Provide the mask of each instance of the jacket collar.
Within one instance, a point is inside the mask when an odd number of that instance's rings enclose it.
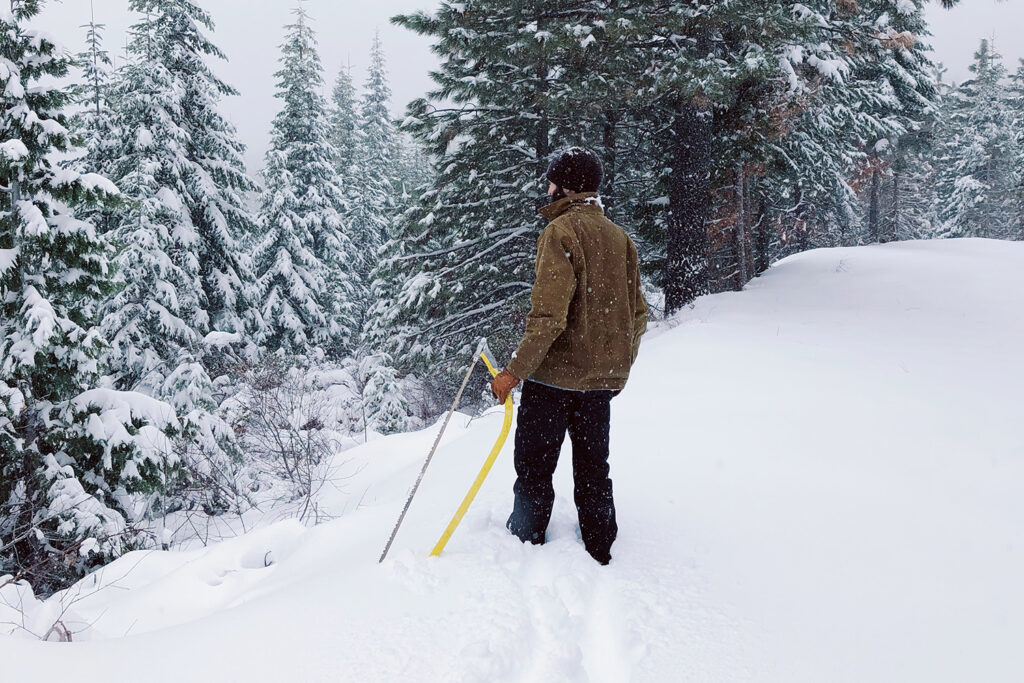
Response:
[[[603,210],[600,204],[599,194],[595,192],[582,192],[570,195],[552,203],[540,209],[539,213],[549,221],[552,221],[559,216],[573,208],[579,208],[576,210],[595,211],[603,214]]]

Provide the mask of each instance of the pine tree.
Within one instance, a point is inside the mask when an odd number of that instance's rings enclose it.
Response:
[[[938,200],[935,187],[936,169],[935,158],[938,141],[936,137],[945,86],[941,67],[933,64],[930,70],[930,79],[933,86],[933,103],[912,125],[912,129],[898,139],[892,153],[889,199],[886,217],[886,231],[894,240],[932,239],[938,235]]]
[[[214,29],[209,15],[189,0],[132,0],[131,8],[145,16],[134,28],[128,52],[132,60],[122,71],[112,94],[115,103],[116,155],[105,170],[133,201],[120,217],[116,238],[125,247],[117,261],[129,286],[109,304],[107,328],[117,356],[125,359],[121,382],[129,387],[140,383],[154,393],[175,366],[175,357],[181,347],[196,352],[198,341],[213,330],[240,332],[256,322],[250,309],[252,277],[239,240],[255,229],[245,204],[245,194],[256,187],[244,173],[243,148],[232,125],[217,110],[220,98],[236,92],[214,75],[204,58],[224,56],[202,31]]]
[[[867,170],[884,169],[901,137],[914,131],[935,98],[926,46],[922,41],[924,26],[921,3],[868,0],[857,3],[816,2],[780,3],[764,15],[758,3],[720,3],[706,11],[680,6],[660,12],[645,11],[637,25],[656,36],[651,43],[656,58],[636,99],[663,121],[660,146],[653,148],[661,165],[673,169],[660,182],[669,208],[661,238],[694,259],[664,256],[664,265],[655,263],[668,284],[683,288],[668,300],[669,309],[695,295],[686,282],[704,282],[702,253],[708,254],[706,290],[739,285],[753,273],[762,271],[779,251],[856,242],[859,230],[858,200],[850,181],[859,165]],[[693,89],[700,95],[695,108],[672,99]],[[705,189],[682,188],[683,181],[704,178]],[[689,36],[683,43],[658,39],[665,35]],[[702,106],[706,126],[691,115]],[[694,221],[690,230],[680,232],[685,219]],[[691,173],[690,164],[707,164]],[[663,269],[682,268],[673,276]],[[707,214],[698,221],[695,211]]]
[[[331,140],[336,151],[336,165],[338,182],[346,193],[350,203],[355,195],[355,182],[362,175],[359,169],[359,143],[360,119],[357,110],[356,92],[352,79],[350,65],[340,68],[333,91],[330,112]]]
[[[891,186],[900,187],[894,164],[906,162],[906,154],[915,145],[912,141],[931,112],[937,96],[931,63],[923,40],[927,33],[922,0],[903,2],[899,0],[872,0],[862,4],[858,12],[852,14],[852,25],[847,33],[855,39],[851,53],[853,88],[859,106],[856,111],[865,125],[858,136],[863,142],[866,164],[870,169],[870,188],[866,231],[868,242],[895,240],[891,220],[887,220],[887,197],[894,196]],[[905,166],[897,171],[906,175]]]
[[[934,225],[936,198],[934,187],[934,169],[931,163],[932,150],[929,132],[923,131],[916,135],[909,134],[902,137],[892,154],[891,169],[884,232],[888,239],[899,240],[931,239],[936,231]]]
[[[340,356],[350,351],[359,340],[353,301],[357,283],[352,265],[359,260],[337,210],[344,205],[344,195],[336,180],[336,151],[330,141],[331,131],[324,102],[317,90],[322,84],[322,69],[316,49],[316,39],[305,10],[301,6],[292,11],[297,20],[288,26],[280,63],[277,97],[283,101],[283,108],[274,119],[271,146],[266,156],[265,185],[259,218],[264,234],[254,253],[264,327],[259,338],[269,349],[281,349],[294,354],[307,354],[319,348]]]
[[[86,50],[78,54],[77,60],[82,69],[82,82],[76,90],[78,102],[82,109],[75,122],[76,131],[82,138],[87,154],[82,164],[89,172],[101,172],[106,169],[113,153],[114,131],[108,99],[111,85],[111,71],[113,66],[107,51],[103,49],[103,32],[107,26],[96,22],[93,14],[89,24],[82,27],[86,29]]]
[[[953,236],[972,236],[1008,239],[1016,233],[1014,203],[1014,152],[1016,144],[1012,127],[1013,120],[1005,81],[1006,71],[999,54],[994,51],[987,40],[983,40],[970,69],[973,77],[950,92],[943,109],[937,190],[946,234]]]
[[[1015,133],[1014,193],[1016,234],[1015,239],[1024,240],[1024,58],[1020,64],[1011,81],[1010,92],[1010,102],[1013,119],[1013,129]]]
[[[921,3],[880,0],[765,3],[749,0],[721,3],[558,1],[520,2],[443,3],[437,12],[397,17],[395,22],[433,38],[442,62],[433,92],[410,105],[404,128],[426,147],[439,172],[431,188],[402,215],[377,279],[401,284],[376,313],[387,327],[376,338],[393,340],[389,349],[401,363],[423,364],[467,354],[477,336],[490,335],[499,356],[510,351],[524,313],[532,272],[533,238],[540,223],[532,216],[547,161],[555,148],[578,143],[598,150],[604,163],[606,207],[613,219],[636,234],[648,275],[663,287],[669,314],[712,288],[741,286],[784,248],[799,249],[855,238],[859,200],[849,180],[873,152],[902,139],[934,98],[926,46],[911,32],[921,28]]]
[[[209,14],[189,0],[132,0],[131,8],[144,16],[134,27],[128,49],[130,62],[122,69],[111,92],[115,140],[106,169],[130,201],[115,215],[113,237],[121,249],[116,261],[126,284],[105,306],[104,329],[112,343],[109,357],[117,386],[167,400],[185,421],[182,437],[186,466],[192,473],[211,468],[228,478],[241,457],[233,434],[212,403],[195,399],[212,387],[204,341],[212,332],[242,332],[259,324],[258,314],[250,308],[255,299],[250,268],[240,241],[256,229],[245,205],[245,194],[256,187],[245,174],[241,144],[232,125],[217,111],[220,99],[236,92],[216,77],[205,60],[225,57],[203,32],[214,30]],[[182,386],[183,377],[195,382],[191,387]]]
[[[48,593],[137,543],[124,502],[131,494],[160,491],[176,464],[164,431],[178,427],[170,407],[139,395],[97,388],[102,367],[99,361],[105,342],[96,325],[101,303],[112,289],[109,247],[91,224],[77,217],[88,205],[117,199],[118,190],[103,176],[54,167],[54,158],[79,152],[67,126],[66,108],[74,94],[56,84],[67,75],[71,60],[44,34],[24,26],[39,11],[39,2],[12,2],[12,11],[0,10],[0,162],[0,334],[0,574],[10,572],[34,581],[38,590]]]
[[[121,247],[117,260],[126,285],[105,304],[104,329],[111,342],[111,363],[117,385],[159,396],[167,376],[175,369],[180,349],[195,348],[208,327],[199,280],[199,259],[194,248],[198,239],[179,192],[184,182],[179,171],[185,166],[185,131],[174,120],[181,113],[171,74],[156,61],[146,60],[126,65],[113,93],[118,103],[114,124],[119,135],[109,171],[129,200],[117,214],[113,237]]]
[[[571,25],[582,2],[566,0],[541,3],[534,0],[508,2],[444,3],[434,14],[420,13],[396,17],[393,21],[436,40],[435,50],[442,58],[434,91],[410,104],[403,129],[425,148],[438,171],[431,187],[397,218],[395,229],[377,273],[377,279],[396,283],[396,293],[379,303],[370,320],[379,327],[375,337],[388,341],[387,349],[405,370],[431,365],[433,376],[443,375],[467,358],[480,336],[488,336],[496,355],[506,358],[511,352],[528,305],[536,237],[542,223],[535,210],[546,201],[541,180],[554,147],[583,142],[584,133],[577,120],[567,126],[556,112],[558,100],[567,97],[557,65],[548,61],[557,44],[580,45],[581,39]]]
[[[366,416],[367,427],[382,434],[389,434],[405,431],[408,427],[409,405],[399,384],[395,373],[393,360],[385,354],[364,356],[360,361],[358,372],[362,389],[363,412]]]
[[[352,235],[357,250],[360,284],[359,292],[365,302],[369,294],[371,274],[377,263],[381,246],[391,237],[391,225],[396,207],[399,163],[396,134],[389,113],[391,93],[388,81],[383,46],[378,31],[372,44],[368,73],[360,105],[360,129],[358,139],[358,175],[351,179],[358,195],[354,203],[352,215]],[[365,316],[361,316],[360,325],[365,325]],[[360,306],[361,313],[366,311],[365,306]]]
[[[408,136],[398,136],[396,159],[395,184],[395,200],[398,209],[402,210],[409,207],[417,196],[419,191],[425,191],[428,186],[432,184],[434,177],[433,166],[428,155],[419,143]]]
[[[118,156],[116,135],[109,98],[113,81],[112,64],[108,52],[103,49],[103,34],[106,25],[95,22],[94,14],[89,23],[83,26],[86,30],[86,49],[77,55],[77,64],[82,68],[82,80],[75,88],[75,98],[80,108],[79,112],[72,120],[74,132],[82,139],[86,154],[67,162],[68,167],[83,172],[107,174],[110,169],[111,161]],[[108,233],[113,225],[111,210],[99,207],[82,210],[81,217],[93,223],[104,234]]]

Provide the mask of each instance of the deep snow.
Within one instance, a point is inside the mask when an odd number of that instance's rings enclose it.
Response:
[[[130,554],[45,604],[28,603],[27,630],[45,631],[63,602],[80,643],[40,643],[20,628],[0,639],[0,681],[130,681],[1015,681],[1024,680],[1024,316],[1024,243],[954,240],[813,251],[784,260],[741,292],[706,297],[646,338],[629,387],[612,405],[612,469],[621,531],[607,569],[592,562],[577,539],[567,456],[556,474],[557,501],[546,547],[523,546],[502,530],[511,502],[511,440],[442,558],[426,557],[480,467],[501,424],[500,407],[476,419],[455,417],[385,565],[375,562],[438,428],[380,439],[337,456],[348,475],[342,490],[326,489],[321,503],[341,517],[312,529],[284,521],[201,550]]]

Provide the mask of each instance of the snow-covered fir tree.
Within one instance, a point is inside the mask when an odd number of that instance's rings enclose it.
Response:
[[[508,357],[516,341],[533,278],[533,255],[537,233],[542,225],[535,211],[544,201],[542,178],[555,144],[580,142],[581,128],[562,128],[552,113],[554,83],[560,82],[557,65],[546,62],[555,42],[568,41],[580,44],[568,18],[557,23],[547,18],[581,3],[557,2],[543,4],[518,0],[511,2],[480,2],[470,8],[460,3],[443,2],[437,11],[397,17],[396,22],[433,39],[442,63],[434,76],[436,88],[410,104],[404,127],[429,154],[438,172],[432,186],[397,219],[394,237],[388,244],[377,277],[396,283],[395,293],[379,304],[370,321],[379,328],[374,336],[388,343],[387,349],[404,370],[431,365],[435,377],[464,362],[480,336],[488,336],[498,357]]]
[[[330,108],[331,141],[336,151],[336,165],[338,182],[349,199],[350,205],[356,196],[356,182],[362,175],[359,169],[359,137],[361,124],[357,104],[357,95],[351,75],[351,66],[343,66],[339,71],[332,93]]]
[[[434,176],[434,170],[429,156],[420,144],[409,136],[399,134],[396,148],[395,193],[398,208],[408,207],[420,191],[424,190],[432,183]]]
[[[129,495],[162,490],[176,463],[165,431],[178,427],[171,407],[141,395],[99,388],[104,341],[97,324],[102,302],[112,289],[109,247],[92,224],[77,217],[90,204],[117,199],[118,191],[108,179],[54,166],[55,158],[77,153],[65,113],[74,93],[56,84],[67,75],[71,60],[48,34],[25,27],[41,6],[36,2],[15,2],[0,10],[0,201],[0,572],[32,580],[37,590],[48,593],[104,561],[142,543],[131,526]]]
[[[928,54],[930,47],[924,42],[927,32],[922,1],[875,0],[862,4],[857,21],[849,35],[859,38],[853,51],[853,87],[858,89],[861,116],[869,116],[875,130],[868,130],[863,145],[870,174],[867,186],[866,241],[889,241],[897,238],[897,222],[921,224],[920,210],[914,212],[915,202],[906,192],[921,177],[913,177],[921,159],[911,158],[933,113],[937,98],[934,69]],[[916,218],[906,212],[916,213]]]
[[[409,403],[397,378],[393,360],[385,354],[366,354],[360,358],[352,369],[360,389],[361,414],[365,416],[365,428],[384,434],[389,434],[404,431],[409,427]]]
[[[94,114],[99,114],[102,110],[106,103],[106,93],[109,83],[112,64],[109,54],[103,47],[103,39],[102,34],[106,26],[95,21],[95,15],[91,4],[91,12],[90,23],[86,25],[86,50],[78,54],[78,62],[82,69],[82,94],[81,103],[89,108]]]
[[[87,154],[81,165],[88,171],[94,172],[105,170],[114,151],[116,137],[111,119],[109,101],[113,64],[103,45],[103,32],[107,26],[96,22],[93,15],[86,27],[86,50],[78,54],[77,61],[82,70],[81,82],[75,91],[81,111],[76,118],[76,132],[82,137]]]
[[[768,154],[766,172],[756,179],[757,204],[765,210],[757,219],[767,219],[781,236],[781,248],[770,257],[816,246],[835,246],[893,239],[889,200],[902,188],[895,175],[896,155],[902,156],[900,174],[907,175],[906,157],[932,110],[937,97],[927,43],[922,2],[877,0],[855,3],[809,2],[821,18],[829,53],[824,79],[809,78],[799,90],[787,93],[770,109],[768,143],[777,141],[778,149],[757,143]],[[790,62],[795,71],[810,71],[810,60]],[[910,206],[897,200],[892,207]],[[763,259],[757,270],[768,265]]]
[[[396,191],[400,188],[397,173],[399,166],[397,138],[389,113],[391,97],[382,42],[379,32],[375,35],[371,50],[367,77],[360,102],[360,123],[358,141],[358,172],[351,180],[358,191],[351,214],[353,240],[357,249],[361,296],[369,296],[371,273],[377,265],[380,248],[389,237],[397,200]],[[365,325],[365,315],[361,315],[360,324]],[[365,314],[366,307],[359,308]]]
[[[274,119],[266,163],[259,221],[263,235],[254,252],[262,325],[258,334],[259,342],[271,350],[282,349],[291,354],[307,354],[320,349],[339,357],[351,352],[359,338],[355,303],[358,283],[355,266],[360,258],[338,211],[346,212],[345,197],[336,175],[336,151],[332,143],[326,105],[318,90],[322,84],[322,69],[308,15],[301,6],[292,11],[296,21],[289,25],[276,78],[283,107]]]
[[[112,159],[118,155],[118,139],[112,118],[112,110],[109,101],[113,78],[113,63],[103,45],[104,25],[96,22],[94,14],[86,26],[86,49],[78,54],[76,62],[81,69],[81,80],[74,90],[79,110],[72,120],[74,132],[83,140],[85,154],[68,162],[69,167],[85,172],[107,173]],[[112,210],[101,207],[83,210],[82,217],[91,221],[104,234],[113,228]]]
[[[1024,240],[1024,59],[1022,59],[1016,71],[1012,76],[1010,88],[1010,103],[1013,120],[1013,129],[1015,134],[1014,193],[1016,233],[1015,239]]]
[[[885,197],[886,205],[883,221],[883,234],[886,240],[902,240],[929,239],[935,236],[937,198],[935,193],[932,137],[929,129],[901,136],[892,154],[890,168],[891,172]]]
[[[196,399],[214,383],[203,363],[207,351],[203,341],[211,334],[239,333],[259,325],[250,269],[240,241],[255,229],[244,198],[256,185],[245,175],[242,146],[233,127],[218,111],[220,99],[236,92],[216,77],[205,59],[225,57],[204,33],[214,29],[210,15],[189,0],[132,0],[131,7],[143,17],[133,28],[128,50],[130,61],[121,71],[111,94],[116,143],[105,169],[129,199],[115,218],[114,238],[121,249],[117,262],[126,284],[105,306],[104,329],[111,342],[110,363],[118,386],[168,400],[185,422],[186,466],[199,475],[210,467],[228,477],[240,457],[232,432],[210,402]],[[182,377],[190,378],[196,386],[183,387]]]
[[[207,57],[223,58],[223,54],[203,33],[214,28],[208,13],[189,0],[132,0],[131,7],[145,17],[134,26],[128,53],[133,61],[124,67],[113,91],[118,152],[106,170],[133,201],[121,217],[116,238],[125,247],[118,260],[129,287],[109,304],[107,327],[117,356],[126,359],[123,384],[142,383],[154,392],[175,367],[173,355],[184,345],[194,349],[197,341],[212,331],[240,332],[253,323],[251,277],[239,239],[255,230],[243,196],[256,187],[244,172],[243,148],[232,125],[218,111],[220,98],[236,92],[216,77],[206,62]]]
[[[723,280],[741,285],[774,257],[772,231],[804,236],[793,244],[806,249],[810,227],[843,220],[853,225],[857,198],[848,182],[870,145],[906,132],[912,112],[928,103],[925,46],[903,34],[904,28],[920,20],[920,2],[788,3],[765,4],[751,1],[711,4],[562,1],[551,3],[443,3],[437,12],[399,17],[397,22],[433,38],[442,62],[435,90],[410,106],[405,128],[426,145],[439,170],[434,185],[400,219],[400,236],[390,243],[382,272],[402,285],[379,317],[390,327],[391,351],[405,362],[467,352],[477,335],[509,334],[494,345],[500,357],[516,339],[532,277],[533,240],[540,223],[533,213],[544,191],[540,181],[551,153],[560,147],[579,143],[599,150],[607,171],[606,190],[613,219],[638,232],[649,274],[664,287],[669,312],[711,289],[708,256],[727,240]],[[728,227],[709,239],[714,220]]]
[[[970,70],[973,77],[951,90],[945,101],[940,128],[941,144],[938,155],[937,190],[945,234],[952,236],[970,236],[1008,239],[1016,235],[1015,188],[1015,169],[1017,141],[1013,127],[1013,116],[1009,101],[1005,67],[988,40],[983,40]]]

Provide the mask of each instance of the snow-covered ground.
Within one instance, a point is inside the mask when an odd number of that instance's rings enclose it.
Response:
[[[0,639],[1,681],[929,681],[1024,681],[1024,267],[1024,243],[960,240],[815,251],[786,259],[741,292],[709,296],[646,339],[630,385],[613,403],[612,466],[620,530],[610,567],[596,566],[577,540],[567,456],[556,474],[558,497],[547,546],[523,546],[504,532],[513,479],[511,440],[442,558],[426,557],[470,484],[501,425],[500,408],[474,419],[455,417],[387,562],[376,561],[438,427],[377,440],[338,456],[351,476],[321,500],[325,510],[346,514],[312,529],[285,521],[200,550],[131,554],[45,604],[26,603],[28,630],[46,630],[61,608],[79,643],[41,643],[20,629]]]

